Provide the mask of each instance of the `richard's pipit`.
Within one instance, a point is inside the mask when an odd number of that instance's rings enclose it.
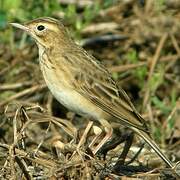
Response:
[[[39,50],[39,59],[40,67],[47,85],[55,98],[67,108],[81,115],[90,117],[96,120],[99,120],[103,126],[110,126],[109,124],[113,123],[126,126],[127,127],[134,131],[146,141],[150,146],[166,163],[169,167],[173,167],[173,165],[169,159],[165,156],[153,140],[149,137],[148,129],[145,121],[136,110],[129,98],[123,89],[117,87],[116,82],[112,79],[110,74],[104,66],[82,48],[73,41],[61,22],[52,18],[39,18],[26,23],[23,25],[15,23],[11,23],[12,25],[25,31],[36,40]]]

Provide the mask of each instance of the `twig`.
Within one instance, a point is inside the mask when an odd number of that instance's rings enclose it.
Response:
[[[152,60],[152,62],[148,76],[148,79],[146,85],[146,91],[144,96],[143,105],[143,109],[147,104],[149,99],[150,93],[150,89],[149,87],[152,76],[156,65],[160,56],[161,51],[163,47],[168,36],[168,33],[165,33],[161,38],[158,45],[154,56]]]
[[[29,153],[26,152],[22,150],[15,148],[14,147],[14,151],[16,154],[17,157],[18,155],[24,158],[36,163],[49,168],[56,167],[57,164],[53,161],[49,159],[47,160],[43,159],[39,157],[33,158],[29,157]],[[0,143],[0,147],[10,150],[11,146],[6,144]]]
[[[0,86],[0,90],[12,90],[17,89],[22,87],[31,85],[32,83],[32,81],[28,81],[24,82],[10,84],[1,84]]]
[[[142,66],[146,66],[147,64],[147,62],[143,62],[135,64],[131,64],[116,66],[112,66],[109,68],[107,69],[111,72],[123,72],[128,70],[131,69],[137,68]]]
[[[180,91],[180,85],[179,81],[175,79],[168,74],[165,74],[165,78],[171,82],[175,84],[175,85]]]
[[[59,0],[59,3],[67,5],[73,4],[78,6],[79,7],[84,8],[82,7],[92,6],[93,5],[93,1],[89,0],[79,0],[81,1],[77,0],[79,1],[75,0]]]
[[[180,49],[178,44],[177,41],[172,33],[170,33],[170,37],[174,47],[177,52],[177,53],[180,58]]]
[[[167,118],[163,125],[164,129],[165,127],[166,129],[167,125],[174,115],[175,113],[180,107],[178,107],[178,103],[177,101],[175,106],[170,113]],[[169,144],[172,144],[173,138],[173,136],[175,128],[171,129],[171,134]]]
[[[102,32],[106,31],[106,32],[114,30],[118,28],[119,26],[120,25],[114,22],[106,22],[104,23],[92,24],[88,26],[82,30],[82,33],[86,34],[93,33],[101,32],[104,31]]]
[[[93,124],[93,121],[90,121],[87,126],[78,144],[76,149],[73,153],[71,157],[72,158],[76,153],[77,151],[79,154],[79,150],[82,145],[86,140],[87,135],[89,132]]]
[[[15,162],[15,153],[14,149],[15,149],[14,145],[12,145],[8,148],[9,150],[10,162],[11,172],[11,176],[13,180],[14,180],[18,179],[16,177]]]
[[[24,175],[26,179],[27,180],[32,180],[32,176],[29,174],[27,165],[26,165],[25,161],[21,158],[17,156],[15,156],[15,160],[17,164],[18,164]]]
[[[122,72],[133,69],[143,66],[148,66],[149,64],[149,62],[145,61],[147,62],[142,62],[135,64],[129,64],[117,66],[112,66],[107,69],[111,72]],[[169,62],[174,64],[175,62],[179,57],[178,55],[170,55],[168,56],[164,56],[159,59],[159,62]]]
[[[87,135],[89,132],[93,124],[93,121],[90,121],[87,126],[79,142],[77,146],[77,149],[79,149],[86,140]]]
[[[36,85],[32,87],[24,90],[20,92],[15,94],[15,95],[10,96],[9,98],[5,100],[0,103],[0,106],[4,106],[5,105],[11,101],[15,99],[19,98],[28,94],[30,94],[38,90],[41,90],[47,86],[45,85]]]
[[[38,151],[42,145],[47,135],[47,133],[48,133],[51,126],[51,122],[49,122],[48,126],[45,132],[41,141],[38,145],[36,149],[34,154],[36,155]]]

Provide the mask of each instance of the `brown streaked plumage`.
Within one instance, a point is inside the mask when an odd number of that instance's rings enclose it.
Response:
[[[88,116],[100,121],[103,126],[105,122],[114,123],[128,127],[134,131],[145,140],[158,155],[165,161],[168,166],[172,168],[174,166],[171,162],[162,152],[149,135],[148,129],[145,121],[136,110],[129,98],[123,89],[117,87],[111,76],[104,66],[97,61],[94,57],[89,54],[72,40],[65,28],[61,22],[51,18],[39,18],[26,23],[22,25],[13,22],[12,25],[25,31],[33,37],[38,45],[39,51],[40,67],[47,85],[54,96],[57,100],[69,109],[84,116]]]

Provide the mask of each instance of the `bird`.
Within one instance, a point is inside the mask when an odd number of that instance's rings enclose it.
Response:
[[[35,41],[38,47],[39,53],[39,62],[42,73],[46,83],[53,96],[63,105],[70,110],[85,117],[89,117],[100,122],[105,128],[109,134],[107,139],[112,135],[113,131],[111,126],[113,123],[117,125],[126,127],[130,129],[144,140],[170,168],[174,168],[173,164],[161,150],[154,140],[150,137],[149,129],[146,122],[138,112],[124,90],[118,86],[104,65],[74,41],[69,32],[64,25],[62,21],[49,17],[41,17],[21,24],[17,23],[10,23],[11,25],[24,31],[30,35]]]

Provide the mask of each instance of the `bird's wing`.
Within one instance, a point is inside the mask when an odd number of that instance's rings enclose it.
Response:
[[[126,126],[130,127],[132,126],[147,132],[148,130],[144,119],[139,115],[126,93],[122,88],[118,88],[116,84],[111,77],[110,73],[92,56],[82,49],[77,49],[73,51],[69,52],[67,57],[65,58],[69,61],[74,61],[74,67],[71,66],[74,77],[73,85],[76,91],[89,100],[104,111],[111,115],[118,122]]]

